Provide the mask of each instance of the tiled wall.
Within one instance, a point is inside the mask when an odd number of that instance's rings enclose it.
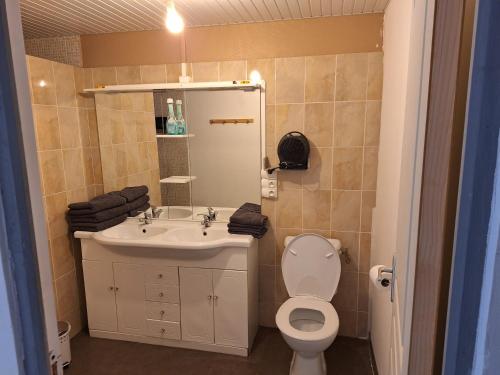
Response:
[[[195,63],[189,64],[188,71],[196,81],[208,81],[244,79],[256,68],[266,81],[267,153],[273,164],[276,164],[276,146],[282,135],[289,131],[296,130],[304,132],[311,142],[311,169],[304,171],[279,171],[279,197],[277,201],[263,199],[263,210],[270,218],[271,229],[260,243],[259,261],[260,265],[260,324],[274,327],[275,312],[288,296],[283,282],[280,263],[285,236],[311,232],[340,239],[349,250],[350,264],[343,259],[340,285],[333,303],[340,316],[340,335],[366,337],[368,320],[368,279],[371,232],[371,212],[375,204],[375,197],[380,118],[382,74],[382,53],[377,52],[337,55]],[[92,68],[95,83],[111,84],[177,82],[180,71],[179,64],[167,64],[98,68]]]
[[[48,38],[26,39],[25,44],[26,53],[29,55],[38,57],[62,63],[82,67],[82,55],[81,40],[79,35],[72,36]]]
[[[145,93],[96,94],[95,98],[102,165],[103,184],[105,192],[122,189],[127,186],[148,185],[151,204],[161,205],[159,182],[160,178],[155,126],[153,99],[153,93]]]
[[[73,335],[79,332],[82,326],[81,316],[85,313],[81,306],[84,302],[82,291],[81,266],[79,242],[75,240],[69,235],[65,215],[68,203],[87,200],[102,192],[102,179],[99,152],[99,143],[93,98],[86,98],[77,94],[81,89],[92,85],[90,71],[30,56],[27,57],[36,134],[37,148],[41,174],[44,204],[51,256],[58,320],[70,320]]]

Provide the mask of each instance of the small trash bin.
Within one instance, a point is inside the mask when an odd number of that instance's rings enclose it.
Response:
[[[70,339],[70,335],[71,327],[70,323],[66,321],[58,321],[58,335],[60,344],[61,356],[61,360],[63,368],[70,366],[71,360]]]

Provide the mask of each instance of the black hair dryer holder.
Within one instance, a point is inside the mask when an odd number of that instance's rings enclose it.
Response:
[[[289,170],[303,170],[308,169],[310,148],[308,139],[302,133],[295,131],[286,134],[282,137],[278,145],[277,150],[279,161],[279,166],[267,169],[268,174],[272,174],[276,169]]]

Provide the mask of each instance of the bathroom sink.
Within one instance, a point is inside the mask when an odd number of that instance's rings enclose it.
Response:
[[[167,232],[167,228],[163,227],[148,225],[143,225],[136,223],[128,223],[128,222],[110,228],[103,231],[99,233],[102,237],[111,239],[124,240],[136,240],[147,239]]]
[[[126,221],[113,227],[100,232],[88,232],[78,231],[74,233],[74,237],[82,239],[92,239],[101,244],[110,246],[125,247],[137,247],[170,249],[187,250],[212,250],[230,247],[250,247],[255,240],[249,235],[237,235],[228,233],[226,223],[213,223],[211,227],[205,228],[197,222],[167,221],[156,221],[152,224],[144,225],[139,224],[137,220],[131,218]]]
[[[229,236],[227,228],[217,228],[189,227],[187,228],[181,228],[173,229],[167,232],[164,237],[166,241],[187,242],[209,242],[214,241],[221,240]]]

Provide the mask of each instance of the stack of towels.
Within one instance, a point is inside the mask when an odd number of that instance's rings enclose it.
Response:
[[[261,205],[250,203],[244,203],[230,218],[228,228],[228,232],[234,234],[242,234],[251,235],[256,238],[262,238],[267,231],[267,227],[268,217],[261,214]]]
[[[98,196],[87,202],[70,203],[67,217],[71,231],[88,231],[95,232],[103,230],[121,223],[129,216],[137,216],[140,211],[145,211],[150,207],[149,203],[148,188],[144,186],[128,187],[120,191],[115,191]]]

